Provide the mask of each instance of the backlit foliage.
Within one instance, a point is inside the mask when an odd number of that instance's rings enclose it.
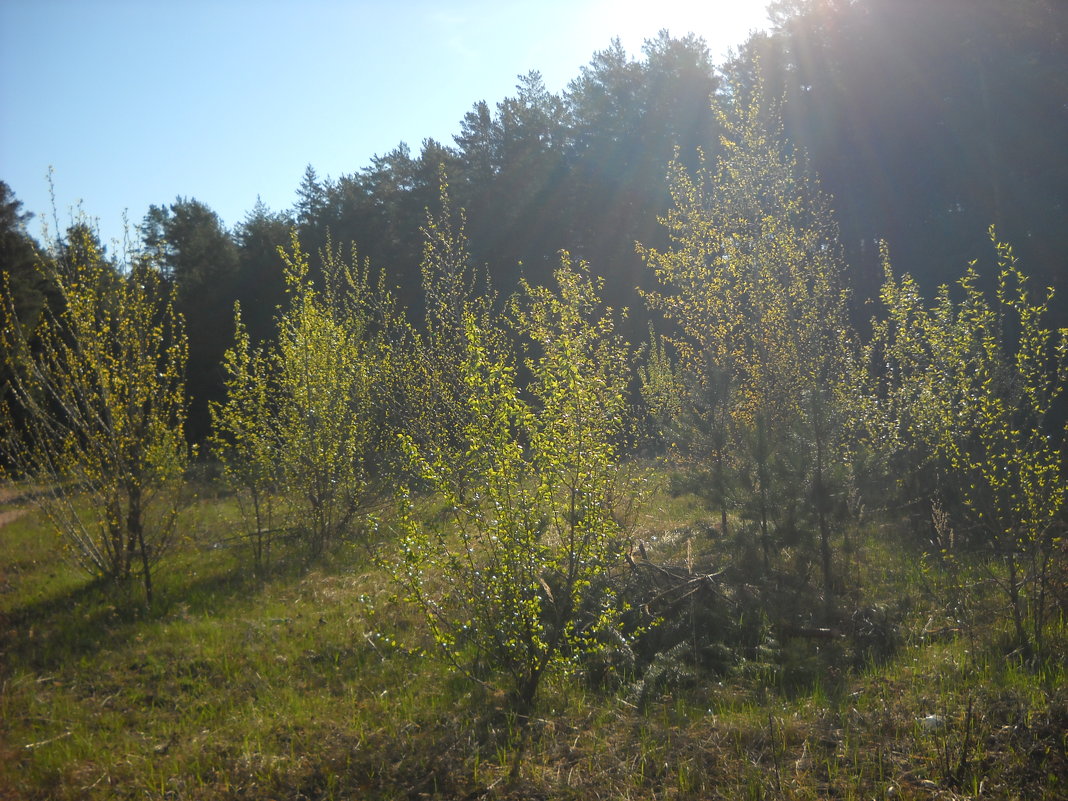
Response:
[[[238,313],[236,341],[225,357],[228,396],[225,403],[213,406],[216,448],[231,482],[241,490],[248,504],[246,523],[260,558],[270,541],[265,537],[279,522],[299,535],[313,554],[359,528],[376,495],[376,459],[383,435],[382,415],[374,394],[382,359],[381,326],[374,325],[374,305],[368,270],[354,255],[347,260],[329,247],[323,254],[323,288],[316,287],[309,274],[309,258],[294,235],[291,249],[284,252],[289,303],[277,320],[277,344],[268,352],[253,350]]]
[[[993,299],[983,293],[974,263],[959,283],[961,298],[956,302],[944,285],[929,306],[911,277],[895,278],[888,264],[881,296],[887,315],[876,323],[869,354],[882,362],[873,366],[881,379],[872,398],[877,435],[886,449],[924,451],[943,458],[954,478],[952,491],[960,495],[981,543],[1005,566],[1005,574],[996,578],[1008,599],[1018,642],[1024,649],[1042,648],[1049,611],[1052,572],[1058,544],[1065,534],[1063,513],[1068,486],[1063,470],[1066,430],[1053,411],[1063,396],[1068,369],[1068,328],[1053,332],[1045,322],[1052,290],[1034,302],[1010,246],[998,240],[992,228],[990,234],[999,259]]]
[[[221,464],[225,481],[234,490],[248,537],[251,543],[257,572],[262,572],[270,563],[272,542],[277,529],[284,521],[285,499],[282,493],[281,444],[274,418],[278,404],[275,384],[272,379],[271,359],[262,347],[253,348],[241,317],[240,306],[235,306],[235,343],[225,353],[222,366],[226,376],[227,395],[224,403],[212,404],[211,411],[213,425],[212,446]]]
[[[53,258],[42,259],[39,266],[61,299],[58,308],[46,310],[34,331],[26,331],[16,318],[9,288],[4,285],[0,348],[6,355],[13,398],[19,409],[18,425],[10,408],[1,413],[4,453],[16,475],[40,482],[42,507],[68,544],[70,554],[91,574],[116,579],[139,574],[151,604],[153,566],[166,552],[175,534],[183,474],[189,456],[183,430],[185,411],[183,376],[187,342],[181,319],[174,311],[173,297],[151,262],[136,263],[126,274],[115,271],[86,227],[72,227],[68,244]]]
[[[483,331],[473,313],[464,314],[465,334],[460,374],[466,386],[471,413],[461,432],[465,455],[462,468],[445,455],[426,451],[408,435],[401,435],[405,449],[446,513],[435,525],[417,519],[405,498],[398,575],[412,599],[424,609],[432,633],[449,658],[471,674],[494,685],[502,675],[514,709],[525,715],[533,708],[544,676],[575,666],[581,654],[599,648],[599,634],[617,625],[620,608],[605,582],[619,561],[629,520],[625,513],[635,489],[620,466],[620,437],[623,432],[628,359],[607,314],[598,311],[597,284],[583,265],[573,265],[566,255],[556,274],[557,291],[527,287],[511,308],[516,329],[533,344],[527,366],[533,377],[528,401],[521,392],[513,361],[485,344],[497,335]],[[454,475],[457,469],[472,470],[479,479],[461,492]]]
[[[841,447],[836,416],[843,401],[850,372],[840,260],[835,227],[820,194],[806,177],[795,156],[782,144],[777,126],[764,117],[759,97],[735,100],[733,108],[721,114],[721,153],[714,167],[703,163],[693,175],[676,161],[671,167],[670,182],[673,205],[663,222],[671,236],[671,249],[638,247],[664,288],[646,296],[677,328],[679,334],[669,339],[680,361],[676,369],[665,369],[663,344],[653,343],[658,369],[646,374],[645,392],[656,408],[675,409],[673,439],[682,451],[711,468],[723,525],[727,522],[727,474],[732,462],[750,473],[756,495],[750,514],[757,522],[766,565],[772,546],[771,492],[780,494],[780,507],[807,495],[819,532],[825,579],[830,583],[830,522],[827,515],[830,464]],[[737,455],[745,453],[747,464],[737,464]]]
[[[388,311],[381,316],[390,323],[389,371],[390,423],[396,431],[404,431],[424,454],[452,462],[451,477],[461,495],[477,475],[477,466],[468,462],[463,431],[471,418],[470,389],[461,369],[468,347],[467,335],[468,317],[482,333],[483,343],[490,354],[500,354],[505,347],[503,333],[492,321],[495,298],[486,278],[473,266],[466,233],[466,216],[463,210],[454,210],[444,169],[439,171],[439,212],[428,211],[422,231],[423,243],[421,270],[425,309],[422,328],[404,322],[403,314]]]

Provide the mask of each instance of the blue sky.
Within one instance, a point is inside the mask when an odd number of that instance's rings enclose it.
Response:
[[[513,92],[518,74],[540,69],[550,90],[559,91],[616,35],[634,56],[659,29],[703,35],[717,59],[767,22],[763,0],[608,2],[604,0],[543,0],[539,2],[395,0],[391,2],[244,0],[0,0],[0,176],[36,218],[30,232],[52,217],[47,176],[52,167],[60,224],[65,224],[77,203],[98,223],[105,242],[121,237],[124,210],[133,224],[140,221],[150,204],[170,203],[177,196],[196,198],[212,207],[229,227],[240,222],[259,197],[273,209],[289,208],[307,163],[325,177],[352,173],[405,140],[416,153],[426,136],[450,144],[464,114],[479,99],[494,104]]]

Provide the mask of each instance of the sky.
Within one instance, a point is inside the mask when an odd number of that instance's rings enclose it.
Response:
[[[717,64],[752,31],[768,26],[764,0],[548,0],[515,2],[482,0],[292,0],[0,0],[0,177],[35,216],[29,232],[41,237],[41,224],[65,226],[79,209],[96,222],[104,242],[114,245],[123,238],[124,222],[139,223],[150,205],[172,204],[176,197],[195,198],[214,209],[228,228],[240,223],[260,198],[273,211],[290,208],[307,164],[325,178],[354,173],[404,140],[416,155],[427,136],[450,145],[464,115],[480,99],[493,105],[514,93],[518,75],[538,69],[550,90],[560,93],[590,59],[618,36],[631,56],[640,57],[642,43],[665,28],[676,37],[692,32],[705,38]]]

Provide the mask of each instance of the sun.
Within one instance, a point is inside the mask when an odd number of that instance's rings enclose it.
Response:
[[[691,32],[704,38],[716,61],[720,60],[728,49],[743,44],[752,31],[768,28],[769,22],[766,9],[769,0],[659,0],[652,2],[645,0],[600,0],[593,4],[590,20],[606,37],[618,36],[626,50],[633,55],[640,54],[643,43],[657,35],[660,30],[667,29],[672,36],[679,37]]]

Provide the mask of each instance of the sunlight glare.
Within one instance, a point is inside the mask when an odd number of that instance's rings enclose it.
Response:
[[[626,50],[633,56],[640,56],[643,42],[656,36],[661,29],[667,29],[672,36],[681,37],[691,32],[704,38],[716,61],[731,47],[736,48],[746,40],[751,31],[768,27],[769,22],[766,11],[768,0],[663,0],[651,3],[638,0],[600,0],[594,4],[589,22],[610,36],[618,36]]]

